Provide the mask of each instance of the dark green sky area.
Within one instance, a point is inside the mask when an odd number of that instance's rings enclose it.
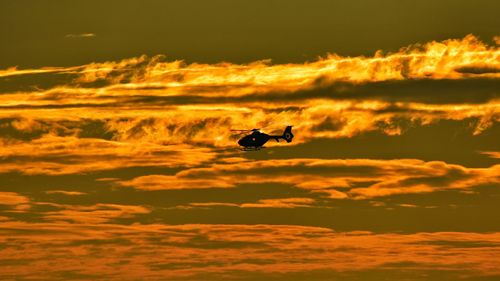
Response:
[[[209,62],[228,61],[240,63],[269,58],[278,63],[309,61],[330,52],[345,55],[371,54],[376,50],[394,50],[413,43],[462,37],[470,32],[489,42],[500,28],[498,13],[500,9],[500,0],[444,0],[434,1],[384,0],[374,1],[354,0],[346,1],[312,0],[308,1],[246,0],[194,0],[172,1],[148,0],[141,1],[121,0],[76,0],[72,1],[58,0],[1,0],[0,5],[0,69],[12,66],[27,67],[75,65],[94,61],[115,60],[146,54],[150,55],[163,54],[172,59],[184,59],[189,62]],[[94,33],[97,37],[87,38],[68,38],[67,34],[78,34]]]

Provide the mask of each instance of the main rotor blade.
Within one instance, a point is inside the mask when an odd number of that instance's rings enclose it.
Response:
[[[236,131],[245,132],[254,131],[258,131],[261,129],[240,129],[242,130],[238,129],[232,129],[229,131]]]

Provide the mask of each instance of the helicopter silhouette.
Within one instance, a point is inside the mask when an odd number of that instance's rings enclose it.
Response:
[[[251,132],[251,133],[241,138],[238,142],[239,145],[243,147],[243,150],[258,150],[262,148],[264,144],[268,142],[270,139],[274,139],[279,143],[279,139],[283,139],[289,143],[291,142],[294,136],[291,130],[293,126],[287,126],[284,131],[282,135],[270,135],[260,132],[260,129],[242,130],[232,130],[230,131],[243,132],[241,133]]]

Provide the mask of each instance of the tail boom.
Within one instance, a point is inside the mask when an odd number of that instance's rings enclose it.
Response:
[[[279,139],[283,139],[289,143],[293,141],[292,140],[294,136],[291,130],[292,128],[292,126],[287,126],[282,135],[280,136],[269,136],[274,139],[278,142],[279,142]]]

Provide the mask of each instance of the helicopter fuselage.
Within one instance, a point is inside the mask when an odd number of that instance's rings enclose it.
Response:
[[[257,132],[252,132],[252,134],[246,136],[240,139],[238,142],[239,145],[248,148],[254,147],[256,148],[261,147],[272,138],[267,134],[256,131]]]

